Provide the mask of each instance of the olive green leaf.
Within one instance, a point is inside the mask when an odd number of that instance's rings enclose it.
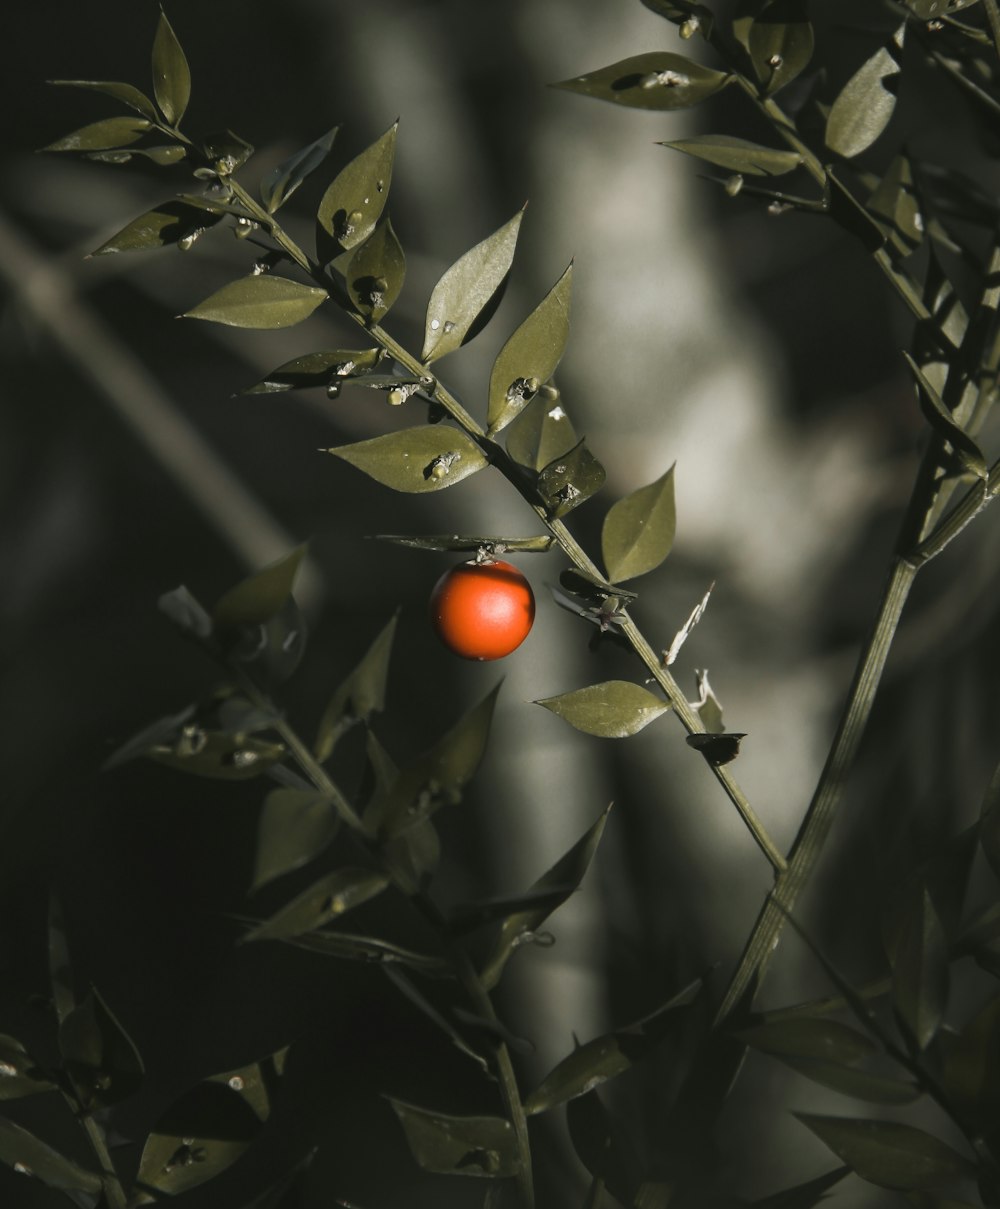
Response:
[[[506,342],[494,362],[489,385],[488,430],[491,436],[507,425],[524,407],[555,371],[563,354],[569,332],[569,313],[572,278],[571,263],[546,296]]]
[[[292,326],[306,319],[329,296],[325,290],[308,286],[283,277],[263,274],[246,276],[227,285],[185,313],[183,317],[200,319],[242,328],[261,329],[276,329]]]
[[[209,1078],[182,1095],[158,1120],[143,1149],[130,1205],[158,1204],[162,1197],[178,1195],[217,1176],[235,1163],[251,1145],[270,1114],[270,1086],[275,1085],[283,1071],[286,1051],[282,1050],[265,1059]]]
[[[411,548],[439,551],[454,551],[465,552],[485,549],[492,554],[502,554],[509,551],[545,553],[551,550],[555,543],[555,538],[549,535],[540,535],[523,538],[488,536],[470,536],[450,534],[419,536],[380,534],[375,539]]]
[[[349,294],[356,308],[371,322],[379,322],[395,302],[402,288],[406,270],[405,255],[387,215],[376,227],[364,243],[357,247],[347,266],[346,277]]]
[[[922,1095],[922,1089],[913,1082],[854,1068],[837,1062],[816,1058],[801,1058],[778,1055],[781,1061],[800,1074],[818,1084],[838,1092],[867,1102],[889,1105],[902,1105],[912,1103]]]
[[[174,126],[178,125],[187,109],[191,90],[191,76],[186,57],[166,16],[161,10],[152,53],[152,72],[155,98],[167,123]]]
[[[635,1196],[636,1180],[631,1173],[640,1166],[632,1150],[627,1132],[621,1130],[601,1100],[598,1091],[594,1090],[568,1101],[566,1108],[566,1121],[571,1142],[578,1158],[600,1187],[605,1188],[624,1205],[638,1205]],[[605,1201],[598,1200],[597,1205],[604,1209]]]
[[[672,110],[690,107],[714,95],[732,81],[732,76],[713,70],[683,56],[669,52],[650,52],[625,59],[603,68],[553,85],[558,88],[629,107],[653,110]]]
[[[274,214],[292,195],[309,175],[323,163],[331,149],[339,128],[335,126],[321,137],[300,150],[274,168],[260,183],[260,196],[267,212]]]
[[[539,472],[536,484],[537,491],[550,516],[559,518],[586,501],[602,487],[606,478],[606,470],[581,439],[574,448],[556,458]]]
[[[205,730],[197,725],[187,725],[171,744],[155,744],[145,754],[156,762],[186,773],[224,780],[245,780],[259,776],[284,758],[286,753],[283,744],[261,740],[252,735]]]
[[[949,959],[947,938],[926,885],[918,882],[907,888],[886,926],[886,947],[892,971],[894,1006],[919,1049],[926,1049],[942,1022],[949,991]]]
[[[142,1082],[143,1064],[136,1048],[121,1025],[93,987],[84,999],[62,1020],[59,1031],[59,1048],[82,1107],[86,1113],[112,1105],[134,1093]]]
[[[681,26],[681,36],[685,38],[690,37],[695,32],[701,32],[706,39],[710,37],[714,23],[714,16],[708,8],[691,0],[640,0],[645,7],[672,22]],[[696,27],[692,26],[692,21]]]
[[[884,131],[894,112],[900,75],[900,61],[906,27],[905,21],[896,30],[891,39],[863,64],[847,83],[834,101],[827,120],[825,142],[831,150],[846,158],[855,157],[872,145]]]
[[[168,201],[141,215],[128,224],[95,250],[93,256],[163,247],[175,244],[182,239],[216,224],[222,217],[221,213],[211,213],[180,200]]]
[[[525,1114],[535,1115],[586,1093],[602,1083],[629,1069],[643,1059],[675,1029],[679,1026],[701,985],[700,979],[685,988],[652,1014],[630,1026],[596,1038],[578,1047],[555,1066],[524,1102]]]
[[[442,276],[433,289],[426,311],[424,341],[420,360],[426,364],[457,349],[480,330],[479,319],[487,320],[510,271],[523,212],[523,208],[498,230],[465,253]]]
[[[329,758],[339,737],[349,726],[358,721],[368,722],[372,714],[384,710],[386,684],[390,659],[398,618],[398,611],[381,631],[359,663],[337,689],[320,719],[314,749],[317,760],[324,762]]]
[[[896,155],[868,201],[867,208],[887,224],[889,239],[901,254],[908,255],[922,242],[925,224],[917,192],[910,159],[904,155]]]
[[[670,703],[641,686],[631,682],[613,680],[535,702],[556,714],[575,728],[588,734],[608,738],[623,738],[635,734],[671,708]]]
[[[328,261],[339,251],[349,250],[364,242],[373,232],[387,201],[392,175],[398,120],[376,141],[342,169],[324,193],[317,212],[317,251],[321,261]]]
[[[868,1037],[847,1025],[823,1018],[802,1017],[763,1023],[749,1028],[738,1030],[734,1035],[752,1048],[781,1057],[819,1059],[852,1063],[876,1053],[878,1048]]]
[[[389,879],[383,874],[362,868],[346,867],[324,876],[269,918],[250,930],[243,938],[245,942],[289,939],[314,931],[381,893],[389,885]]]
[[[319,930],[290,938],[288,942],[295,947],[325,956],[369,964],[378,963],[384,967],[399,965],[416,970],[427,977],[444,977],[450,974],[451,967],[446,959],[417,952],[375,937],[358,935],[336,930]]]
[[[150,130],[151,124],[147,119],[121,116],[102,120],[79,129],[46,146],[41,150],[55,152],[88,152],[125,147],[137,141]]]
[[[749,1209],[812,1209],[826,1199],[826,1192],[851,1172],[848,1167],[840,1167],[815,1178],[752,1202]]]
[[[944,1054],[942,1081],[949,1099],[969,1118],[986,1126],[995,1121],[1000,1113],[1000,994],[989,999],[963,1027],[957,1039],[952,1039]]]
[[[485,456],[472,439],[462,431],[450,425],[428,425],[402,430],[345,446],[330,448],[325,451],[346,461],[379,482],[401,492],[416,493],[435,491],[454,485],[480,470],[488,463]]]
[[[381,358],[381,350],[376,348],[360,350],[329,350],[300,356],[282,364],[262,379],[242,392],[246,394],[274,393],[314,387],[324,387],[366,374]]]
[[[401,770],[382,802],[373,804],[365,816],[366,824],[388,835],[401,833],[425,819],[442,806],[459,802],[464,787],[475,773],[484,754],[500,685],[501,681],[433,746]]]
[[[285,556],[243,580],[223,595],[216,604],[212,615],[216,626],[249,626],[262,624],[277,616],[291,596],[296,574],[306,551],[306,545],[301,545]]]
[[[854,1119],[796,1113],[797,1118],[814,1133],[845,1163],[864,1180],[882,1187],[900,1190],[934,1190],[948,1185],[958,1178],[974,1174],[972,1165],[944,1142],[920,1129],[902,1123],[865,1119]]]
[[[529,894],[545,896],[531,906],[515,911],[504,919],[497,941],[480,974],[481,981],[485,989],[490,990],[496,986],[506,964],[514,950],[546,920],[552,912],[579,887],[595,855],[605,828],[610,808],[609,806],[584,835],[551,866],[529,889]],[[550,897],[548,891],[557,892]]]
[[[886,239],[884,229],[843,183],[833,168],[827,168],[827,179],[829,187],[828,203],[830,215],[836,223],[860,241],[866,250],[871,253],[876,252],[884,246]],[[917,287],[913,284],[913,293],[918,294]]]
[[[35,1177],[48,1186],[63,1191],[73,1193],[81,1192],[96,1195],[101,1193],[103,1185],[100,1175],[70,1160],[24,1128],[5,1118],[0,1117],[0,1162],[22,1174]]]
[[[540,471],[554,460],[566,454],[576,446],[578,439],[571,422],[557,395],[553,397],[543,391],[534,397],[508,426],[505,446],[511,458],[519,465],[536,472]]]
[[[411,1154],[422,1170],[435,1173],[494,1178],[514,1177],[520,1169],[520,1154],[513,1127],[507,1119],[485,1116],[452,1116],[426,1109],[389,1097],[389,1101],[403,1128]]]
[[[81,88],[107,95],[125,104],[153,122],[157,122],[158,114],[151,100],[137,88],[127,83],[103,81],[61,80],[49,80],[49,85]]]
[[[653,483],[639,489],[615,503],[608,511],[602,527],[602,554],[610,581],[629,580],[656,568],[666,559],[673,545],[676,527],[674,466]]]
[[[777,176],[790,172],[801,164],[802,158],[799,153],[791,150],[766,147],[735,136],[723,135],[703,135],[698,137],[665,142],[660,145],[680,151],[733,172],[749,175]]]
[[[12,1036],[0,1034],[0,1101],[15,1099],[52,1089],[56,1086],[37,1065],[22,1043]]]
[[[763,84],[766,95],[772,95],[800,75],[811,60],[814,48],[814,33],[808,18],[808,0],[769,0],[756,13],[749,28],[746,45],[759,81]]]
[[[318,791],[289,788],[271,790],[265,799],[258,825],[256,861],[251,889],[256,890],[277,877],[301,867],[315,859],[335,837],[338,827],[337,817],[328,795]]]
[[[933,429],[951,445],[963,468],[985,482],[988,476],[988,469],[985,457],[976,442],[959,425],[936,389],[913,358],[905,350],[903,354],[918,384],[918,397],[923,414]]]
[[[203,137],[200,145],[203,155],[212,162],[215,170],[221,176],[230,175],[250,159],[254,151],[254,147],[231,130],[225,129]]]

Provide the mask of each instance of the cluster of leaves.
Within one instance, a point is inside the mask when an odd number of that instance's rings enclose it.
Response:
[[[247,920],[245,942],[278,941],[342,960],[377,964],[395,987],[500,1089],[497,1115],[462,1116],[390,1097],[412,1155],[424,1171],[485,1178],[490,1206],[512,1186],[524,1207],[533,1204],[528,1119],[564,1107],[574,1148],[592,1178],[587,1205],[746,1204],[715,1186],[712,1131],[748,1045],[778,1056],[810,1079],[849,1095],[899,1106],[928,1093],[966,1136],[968,1156],[903,1122],[811,1117],[805,1120],[846,1166],[756,1204],[810,1207],[847,1172],[945,1207],[977,1181],[984,1203],[997,1203],[996,997],[958,1032],[945,1027],[949,962],[970,956],[995,974],[996,912],[959,924],[964,877],[928,870],[886,917],[894,1032],[835,971],[830,973],[865,1032],[828,1018],[829,1005],[808,1005],[764,1018],[752,1014],[753,967],[739,1009],[711,1028],[711,992],[697,982],[642,1021],[579,1045],[526,1096],[518,1090],[510,1054],[513,1043],[490,999],[517,948],[547,938],[540,925],[581,883],[605,828],[607,812],[529,889],[501,899],[443,906],[432,893],[442,850],[433,816],[460,801],[487,743],[496,689],[428,750],[397,766],[371,725],[382,710],[395,622],[391,620],[331,699],[309,744],[296,734],[271,695],[303,658],[304,632],[291,590],[302,550],[236,586],[208,613],[185,588],[163,598],[162,609],[225,669],[226,685],[213,699],[147,727],[112,762],[142,755],[198,776],[277,782],[262,802],[252,891],[319,862],[318,878],[265,919]],[[139,115],[96,122],[48,148],[121,164],[135,155],[192,167],[202,193],[181,193],[128,224],[94,254],[191,246],[208,231],[229,228],[256,250],[251,272],[189,308],[188,317],[245,329],[294,326],[329,300],[365,334],[365,346],[302,353],[249,388],[253,394],[365,386],[392,406],[423,404],[425,422],[327,451],[385,485],[407,493],[438,492],[493,466],[523,495],[545,532],[525,537],[453,535],[391,538],[419,548],[485,553],[562,551],[572,565],[561,573],[558,602],[633,650],[658,691],[637,680],[594,684],[538,702],[582,732],[626,738],[673,708],[776,870],[775,903],[789,911],[820,845],[800,842],[786,863],[763,831],[725,769],[743,736],[724,734],[721,709],[704,675],[693,704],[680,695],[669,668],[706,605],[707,594],[668,648],[657,656],[628,615],[636,593],[624,585],[663,564],[675,535],[673,470],[610,506],[601,525],[603,572],[570,535],[563,520],[602,488],[604,468],[574,429],[553,379],[568,340],[571,265],[503,345],[492,366],[481,423],[438,380],[435,364],[476,336],[494,314],[512,267],[521,212],[454,262],[429,295],[420,356],[410,354],[381,326],[403,289],[406,260],[387,211],[397,129],[393,126],[332,178],[315,211],[315,249],[305,252],[283,228],[277,212],[332,153],[333,129],[273,170],[252,196],[236,177],[254,149],[232,132],[192,139],[180,129],[191,89],[187,62],[167,19],[161,15],[153,50],[154,100],[125,83],[62,81],[111,95]],[[948,271],[951,257],[981,267],[977,238],[996,227],[997,205],[988,195],[902,150],[877,174],[854,163],[884,134],[896,108],[907,36],[962,89],[975,113],[992,122],[999,107],[991,40],[1000,30],[995,0],[984,0],[989,32],[954,15],[972,3],[917,0],[890,5],[899,22],[829,103],[803,88],[815,46],[805,0],[742,0],[727,25],[701,3],[644,0],[689,39],[700,34],[721,60],[721,71],[672,52],[649,52],[566,82],[564,89],[623,105],[663,111],[690,106],[739,85],[783,146],[712,134],[669,144],[728,172],[726,191],[765,199],[771,208],[827,215],[863,244],[918,321],[908,358],[933,438],[900,556],[910,570],[933,556],[992,496],[996,482],[978,442],[999,365],[993,261],[973,305],[964,305]],[[262,1089],[282,1058],[214,1078],[171,1112],[149,1142],[131,1195],[109,1161],[99,1112],[134,1090],[141,1067],[127,1037],[95,994],[66,1011],[63,1069],[41,1072],[12,1038],[5,1059],[21,1089],[61,1087],[85,1124],[102,1172],[84,1171],[11,1125],[0,1157],[92,1206],[100,1196],[114,1209],[194,1186],[234,1162],[249,1141],[226,1114],[262,1121],[270,1103]],[[674,1076],[656,1109],[665,1122],[650,1161],[633,1155],[616,1115],[596,1091],[606,1081],[667,1052]],[[342,917],[391,895],[430,926],[435,948],[406,948],[374,930],[347,930]],[[354,798],[336,784],[329,765],[345,735],[361,730],[368,775]],[[996,807],[991,799],[976,834],[962,838],[948,869],[965,869],[977,837],[996,868]],[[779,193],[745,181],[799,172],[812,180],[812,195]],[[801,115],[822,116],[822,155],[800,133]],[[799,80],[798,114],[788,115],[774,96]],[[941,519],[952,492],[969,488],[952,513]],[[859,1066],[880,1053],[889,1071]]]

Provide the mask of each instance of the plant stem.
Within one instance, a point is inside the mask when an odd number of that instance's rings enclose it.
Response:
[[[127,1209],[127,1200],[124,1189],[110,1156],[103,1130],[90,1114],[79,1114],[79,1119],[101,1169],[105,1196],[109,1209]]]

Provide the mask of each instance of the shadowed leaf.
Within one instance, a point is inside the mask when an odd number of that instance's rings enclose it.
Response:
[[[167,16],[161,11],[152,52],[152,72],[155,98],[168,124],[176,126],[181,120],[187,108],[191,90],[191,77],[188,63]]]
[[[602,554],[610,581],[629,580],[654,569],[662,563],[672,548],[676,527],[674,480],[674,466],[653,483],[639,489],[615,503],[608,511],[602,527]]]
[[[894,112],[900,72],[900,60],[906,27],[904,22],[897,28],[890,41],[867,60],[849,80],[833,103],[827,122],[825,138],[827,147],[845,158],[852,158],[860,154],[876,141],[886,128]]]
[[[422,1170],[429,1172],[491,1178],[511,1177],[520,1170],[520,1157],[513,1128],[509,1121],[495,1117],[473,1116],[451,1116],[418,1107],[395,1099],[388,1099],[404,1130],[411,1153]]]
[[[277,166],[260,183],[260,196],[268,213],[275,213],[292,195],[309,175],[324,162],[331,149],[339,128],[334,127],[321,137],[297,152]]]
[[[671,708],[669,702],[632,682],[613,680],[535,702],[562,718],[576,729],[595,736],[607,738],[624,738],[635,734]]]
[[[520,223],[524,213],[522,209],[503,226],[467,252],[447,270],[434,287],[427,308],[421,362],[428,363],[459,348],[473,333],[477,318],[487,309],[507,277],[513,259]]]
[[[385,207],[391,182],[398,122],[392,125],[383,135],[342,169],[324,193],[317,212],[317,252],[322,261],[330,260],[338,251],[351,249],[362,243],[371,235]]]
[[[45,1076],[21,1042],[11,1036],[0,1034],[0,1101],[10,1100],[32,1095],[55,1088],[56,1084]]]
[[[401,965],[431,977],[445,977],[449,975],[451,967],[445,959],[417,952],[378,938],[330,930],[321,930],[290,938],[289,943],[296,947],[326,956],[378,965]]]
[[[542,393],[535,396],[512,421],[507,429],[506,448],[511,458],[522,467],[538,472],[577,446],[578,439],[568,416],[558,398]]]
[[[409,428],[346,446],[331,448],[326,451],[348,462],[382,484],[402,492],[417,493],[436,491],[456,484],[486,466],[487,461],[479,447],[462,431],[450,425],[441,424]]]
[[[163,247],[176,244],[183,238],[218,223],[223,215],[211,213],[180,200],[167,201],[135,219],[95,250],[93,256]]]
[[[781,1191],[752,1202],[752,1209],[812,1209],[826,1198],[827,1191],[851,1172],[848,1167],[841,1167],[798,1185]]]
[[[213,620],[217,626],[249,626],[262,624],[277,616],[291,596],[294,582],[299,567],[307,548],[303,544],[287,555],[240,582],[221,597],[213,611]]]
[[[625,59],[608,66],[553,85],[558,88],[629,107],[652,110],[672,110],[690,107],[714,95],[732,81],[733,77],[713,70],[680,55],[669,52],[650,52]]]
[[[802,163],[802,156],[795,151],[766,147],[735,136],[721,135],[704,135],[699,137],[665,142],[660,145],[680,151],[733,172],[749,175],[778,176],[792,171]]]
[[[714,22],[714,16],[708,8],[691,0],[641,0],[642,4],[651,11],[676,24],[682,25],[693,18],[697,20],[698,28],[706,39],[710,36]]]
[[[0,1162],[12,1168],[20,1174],[37,1178],[50,1187],[66,1192],[81,1192],[97,1195],[103,1189],[100,1175],[67,1158],[25,1129],[11,1121],[0,1117]]]
[[[951,445],[963,467],[981,480],[985,480],[988,475],[986,460],[977,443],[962,429],[933,385],[912,357],[904,351],[904,356],[918,384],[918,397],[923,414],[933,429]]]
[[[319,791],[284,788],[271,791],[266,797],[258,825],[256,862],[251,890],[255,890],[277,877],[308,864],[324,850],[336,835],[338,824],[336,813],[328,797]]]
[[[323,387],[364,374],[378,362],[381,352],[380,348],[359,350],[333,350],[318,352],[294,358],[271,371],[266,377],[244,391],[245,394],[273,393],[313,387]]]
[[[404,283],[406,268],[404,253],[387,215],[363,243],[356,248],[347,266],[346,277],[349,294],[356,308],[371,322],[379,322],[389,310],[398,297]]]
[[[289,279],[268,274],[246,276],[227,285],[185,313],[184,317],[219,323],[230,326],[253,329],[278,329],[292,326],[306,319],[329,296],[325,290],[305,285]]]
[[[360,662],[338,688],[321,717],[314,746],[316,757],[322,762],[329,758],[340,735],[352,724],[359,721],[368,722],[372,714],[384,710],[386,680],[398,617],[398,611],[378,635]]]
[[[592,1090],[567,1102],[566,1117],[570,1139],[577,1156],[594,1179],[602,1181],[613,1195],[623,1204],[632,1205],[637,1180],[632,1173],[638,1166],[638,1160],[631,1150],[627,1132],[616,1129],[616,1123],[596,1092]]]
[[[779,1055],[780,1060],[800,1074],[818,1084],[854,1098],[877,1104],[900,1105],[912,1103],[922,1095],[922,1091],[915,1083],[858,1069],[836,1062],[822,1059],[802,1058]]]
[[[95,990],[91,990],[81,1003],[61,1021],[59,1033],[59,1048],[84,1110],[89,1112],[112,1105],[134,1093],[142,1083],[143,1065],[137,1050],[125,1031]]]
[[[244,938],[246,942],[265,940],[285,940],[314,931],[379,894],[388,886],[389,880],[385,875],[361,868],[348,867],[336,871],[320,879],[271,917],[249,931]]]
[[[438,551],[458,551],[462,552],[477,551],[484,548],[497,555],[511,551],[544,553],[552,549],[556,540],[548,535],[543,535],[521,538],[486,536],[469,536],[450,534],[419,536],[379,534],[377,540],[390,542],[406,547]]]
[[[127,83],[104,81],[64,80],[51,80],[46,82],[55,86],[75,87],[104,94],[122,102],[154,123],[158,116],[152,101],[139,89]]]
[[[813,29],[808,19],[808,0],[769,0],[757,12],[748,31],[747,46],[758,79],[763,84],[766,95],[772,95],[799,76],[811,60],[814,47]]]
[[[213,731],[207,731],[195,724],[184,727],[171,745],[158,744],[147,750],[146,755],[157,762],[186,773],[224,780],[246,780],[262,775],[274,764],[283,759],[286,753],[283,744],[266,741],[247,734]]]
[[[886,949],[892,971],[894,1005],[918,1047],[923,1050],[930,1043],[942,1021],[947,1001],[949,985],[948,942],[927,887],[920,882],[907,890],[886,925]]]
[[[573,449],[559,455],[539,472],[535,488],[551,517],[562,517],[586,501],[602,487],[606,479],[606,470],[581,439]]]
[[[986,1126],[1000,1117],[1000,996],[994,996],[988,1000],[965,1025],[958,1037],[945,1051],[943,1074],[944,1087],[949,1097],[963,1113]]]
[[[735,1036],[752,1048],[783,1057],[815,1059],[852,1063],[877,1052],[877,1047],[867,1036],[848,1026],[835,1021],[819,1018],[803,1017],[782,1021],[765,1023],[737,1031]]]
[[[74,131],[41,149],[52,152],[88,152],[125,147],[137,141],[150,130],[151,124],[147,119],[122,116],[102,120]]]

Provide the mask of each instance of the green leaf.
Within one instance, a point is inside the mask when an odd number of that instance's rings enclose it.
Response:
[[[559,455],[539,472],[536,486],[538,493],[550,515],[557,518],[563,516],[583,503],[602,487],[606,478],[605,469],[581,439],[575,447],[566,453]]]
[[[713,70],[683,56],[669,52],[650,52],[622,60],[611,65],[553,85],[558,88],[629,107],[651,110],[672,110],[690,107],[716,94],[732,81],[733,77]]]
[[[458,803],[464,787],[476,772],[486,747],[500,683],[435,744],[400,772],[383,802],[372,806],[365,817],[373,828],[390,835],[405,831],[428,817],[443,805]]]
[[[301,545],[285,556],[243,580],[220,598],[213,611],[213,620],[217,626],[249,626],[262,624],[277,616],[290,598],[298,568],[306,552],[306,545]]]
[[[602,554],[610,581],[629,580],[654,569],[666,559],[673,545],[676,527],[674,466],[653,483],[637,490],[614,504],[607,513],[602,528]]]
[[[335,126],[321,137],[297,152],[277,166],[260,182],[260,195],[266,210],[273,215],[287,201],[309,175],[324,162],[331,149],[339,128]]]
[[[340,735],[354,722],[368,722],[372,714],[384,710],[386,681],[398,617],[397,611],[376,638],[360,662],[338,688],[321,717],[314,746],[315,757],[322,763],[329,758]]]
[[[153,745],[146,753],[149,758],[179,771],[222,780],[246,780],[262,775],[272,766],[283,759],[286,753],[283,744],[264,741],[251,735],[206,730],[194,724],[184,727],[173,743]]]
[[[869,210],[886,222],[888,229],[888,238],[902,255],[908,255],[922,242],[924,230],[924,220],[916,190],[910,159],[904,155],[897,155],[871,195],[867,204]]]
[[[349,445],[325,450],[346,461],[382,484],[402,492],[417,493],[436,491],[454,485],[485,467],[487,460],[475,442],[462,431],[450,425],[439,424],[406,429]]]
[[[524,1102],[525,1113],[530,1116],[543,1112],[557,1105],[583,1095],[602,1083],[629,1069],[644,1058],[679,1024],[701,984],[700,980],[687,987],[647,1018],[630,1027],[601,1036],[576,1048],[571,1054],[556,1065]]]
[[[505,282],[511,266],[524,209],[491,235],[468,251],[447,270],[434,287],[426,310],[424,339],[421,361],[426,364],[457,349],[479,330],[476,320],[489,309]]]
[[[694,18],[697,22],[698,29],[706,39],[710,37],[714,23],[714,16],[708,8],[691,0],[640,0],[645,7],[675,24],[683,26]],[[682,38],[692,36],[682,28],[681,33]]]
[[[827,1191],[850,1173],[849,1167],[841,1167],[798,1185],[780,1191],[753,1202],[751,1209],[812,1209],[824,1199]]]
[[[35,1177],[50,1187],[67,1192],[83,1192],[96,1195],[101,1192],[103,1184],[100,1176],[67,1158],[31,1133],[8,1119],[0,1117],[0,1161],[21,1174]]]
[[[390,1097],[389,1101],[404,1130],[411,1153],[422,1170],[435,1173],[494,1178],[514,1177],[520,1170],[520,1156],[513,1126],[506,1119],[484,1116],[452,1116],[421,1108]]]
[[[630,1167],[638,1166],[636,1162],[629,1164],[626,1157],[634,1158],[629,1151],[627,1138],[616,1128],[616,1124],[601,1100],[596,1089],[567,1102],[566,1119],[571,1142],[578,1158],[594,1179],[602,1181],[623,1205],[632,1205],[636,1181],[630,1175]]]
[[[947,1003],[949,984],[948,942],[926,885],[918,883],[907,890],[887,930],[886,947],[892,971],[894,1005],[918,1047],[924,1050],[941,1025]]]
[[[888,125],[895,108],[900,77],[900,63],[906,28],[905,22],[896,29],[891,39],[863,64],[846,84],[832,105],[826,125],[825,142],[832,151],[846,158],[852,158],[860,154],[876,141]]]
[[[829,186],[829,214],[838,225],[860,240],[867,252],[874,253],[881,249],[887,240],[882,227],[868,210],[859,202],[838,177],[833,168],[829,168],[826,173]]]
[[[516,911],[504,920],[494,949],[483,967],[480,978],[485,989],[492,990],[496,985],[510,956],[527,935],[534,932],[580,885],[595,855],[606,825],[610,806],[577,842],[538,879],[531,885],[529,893],[546,894],[545,900],[528,908]],[[549,890],[558,891],[550,900],[547,895]]]
[[[974,1174],[972,1165],[944,1142],[920,1129],[897,1122],[843,1118],[796,1113],[797,1117],[861,1178],[878,1186],[900,1190],[934,1190],[950,1184],[956,1179]]]
[[[540,535],[523,538],[488,536],[472,536],[449,534],[421,536],[378,534],[375,539],[411,548],[439,551],[449,551],[468,552],[482,549],[499,556],[509,551],[545,553],[552,550],[556,539],[549,535]]]
[[[306,319],[329,296],[325,290],[305,285],[289,279],[267,274],[246,276],[225,286],[182,316],[243,328],[258,329],[275,329],[289,327]]]
[[[73,80],[52,80],[47,82],[52,85],[81,88],[107,95],[125,104],[153,122],[157,121],[158,116],[152,101],[142,92],[130,84],[118,82]]]
[[[634,735],[670,709],[670,703],[634,682],[613,680],[535,702],[562,718],[575,728],[588,734],[606,738],[622,738]]]
[[[985,457],[974,439],[963,430],[929,379],[910,354],[904,351],[903,354],[918,384],[918,398],[923,414],[933,429],[951,445],[963,468],[985,482],[988,477],[988,469]]]
[[[362,868],[347,867],[333,872],[320,879],[271,917],[250,930],[243,939],[247,942],[266,940],[286,940],[314,931],[381,893],[390,883],[385,875]]]
[[[365,242],[356,249],[347,266],[346,277],[349,294],[356,308],[371,322],[379,322],[398,298],[405,278],[405,256],[387,215],[378,225]]]
[[[329,261],[339,251],[351,249],[363,243],[373,232],[387,201],[392,175],[398,120],[381,137],[341,170],[324,194],[317,212],[317,251],[321,261]]]
[[[797,1072],[814,1082],[843,1094],[868,1102],[890,1105],[900,1105],[912,1103],[922,1095],[921,1089],[913,1082],[872,1073],[824,1059],[802,1058],[779,1055],[781,1061]]]
[[[444,977],[450,975],[451,967],[447,960],[417,952],[371,936],[361,936],[338,931],[321,930],[301,935],[290,939],[290,943],[296,947],[326,956],[372,964],[391,965],[399,964],[431,977]]]
[[[808,19],[808,0],[770,0],[756,14],[749,29],[747,40],[747,46],[757,77],[764,86],[765,95],[771,96],[800,75],[812,58],[814,47],[813,29]]]
[[[143,1149],[135,1186],[136,1192],[130,1205],[158,1203],[163,1196],[177,1195],[212,1179],[233,1165],[251,1145],[271,1113],[269,1084],[275,1084],[283,1071],[285,1051],[279,1051],[269,1058],[209,1078],[187,1092],[158,1120]]]
[[[792,171],[802,163],[802,157],[798,152],[767,147],[734,136],[722,135],[704,135],[699,137],[665,142],[660,145],[680,151],[728,170],[746,175],[778,176]]]
[[[228,176],[247,162],[254,152],[254,147],[231,130],[225,129],[204,137],[201,144],[201,150],[205,157],[212,162],[215,170],[220,176]]]
[[[956,1040],[944,1052],[942,1081],[949,1098],[963,1113],[988,1128],[1000,1115],[1000,994],[989,999],[964,1026]]]
[[[115,1104],[133,1094],[141,1085],[144,1068],[139,1054],[126,1032],[93,987],[86,997],[61,1023],[59,1033],[59,1047],[84,1111],[89,1112]]]
[[[572,278],[571,263],[546,296],[507,341],[496,358],[491,373],[489,388],[488,433],[493,435],[507,425],[553,374],[561,359],[569,335],[569,314]]]
[[[169,246],[220,221],[222,215],[210,213],[179,200],[166,202],[136,218],[94,251],[93,256]]]
[[[22,1043],[12,1036],[0,1034],[0,1101],[10,1100],[28,1096],[52,1089],[57,1086],[39,1068]]]
[[[284,788],[271,791],[266,797],[258,824],[257,848],[252,890],[256,890],[277,877],[308,864],[326,848],[336,835],[338,824],[336,813],[328,796],[318,791]]]
[[[877,1052],[877,1047],[868,1037],[847,1025],[823,1018],[804,1017],[765,1023],[737,1031],[735,1036],[752,1048],[782,1057],[801,1058],[852,1063]]]
[[[191,77],[187,60],[168,19],[161,10],[152,52],[152,72],[155,98],[167,123],[174,126],[178,125],[187,109],[191,90]]]
[[[571,422],[557,395],[553,398],[543,391],[529,402],[510,424],[507,430],[506,447],[511,458],[519,465],[536,472],[540,471],[554,460],[566,454],[577,445],[578,439]]]
[[[377,348],[360,350],[329,350],[296,357],[273,370],[266,377],[241,393],[247,394],[274,393],[313,387],[325,387],[364,375],[381,360],[381,350]]]
[[[46,146],[41,150],[55,152],[88,152],[125,147],[137,141],[150,130],[151,124],[147,119],[122,116],[102,120],[79,129]]]

